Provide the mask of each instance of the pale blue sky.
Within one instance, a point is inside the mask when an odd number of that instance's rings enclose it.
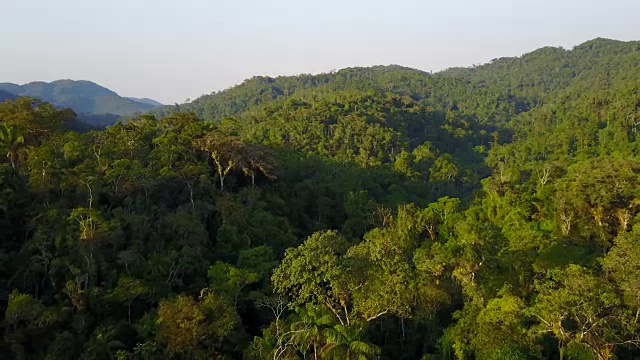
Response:
[[[516,56],[546,45],[571,47],[595,37],[640,40],[640,0],[421,0],[325,0],[321,1],[289,0],[0,0],[0,81],[23,83],[38,80],[48,81],[64,78],[92,80],[125,96],[148,97],[167,103],[179,102],[234,85],[253,75],[282,75],[323,72],[350,66],[385,64],[397,64],[428,70],[482,63],[501,56]]]

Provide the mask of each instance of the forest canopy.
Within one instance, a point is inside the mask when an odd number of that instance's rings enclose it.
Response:
[[[596,39],[571,49],[543,48],[516,58],[501,58],[477,67],[451,69],[433,74],[397,66],[344,69],[331,74],[252,78],[233,88],[180,105],[164,107],[103,129],[80,127],[75,112],[30,97],[10,98],[0,104],[0,153],[0,308],[4,316],[0,354],[17,359],[526,359],[630,359],[640,354],[640,43]]]

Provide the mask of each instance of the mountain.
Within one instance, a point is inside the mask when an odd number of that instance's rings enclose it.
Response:
[[[164,106],[165,105],[157,101],[147,98],[140,98],[128,97],[128,99],[129,99],[136,102],[144,104],[149,105],[156,107]]]
[[[58,80],[49,83],[45,82],[34,82],[22,85],[7,83],[0,83],[0,90],[20,96],[25,96],[34,97],[53,104],[59,107],[67,107],[72,109],[79,114],[130,116],[148,111],[158,106],[147,101],[138,101],[120,96],[115,92],[90,81]]]
[[[251,107],[266,103],[276,99],[290,96],[297,92],[308,89],[317,89],[321,91],[356,89],[364,90],[378,88],[400,94],[413,94],[418,90],[406,88],[401,82],[394,83],[396,76],[400,81],[412,79],[422,79],[430,77],[428,73],[418,70],[396,65],[344,69],[337,72],[319,74],[315,75],[305,74],[294,76],[280,76],[276,77],[256,76],[228,89],[202,96],[186,104],[164,106],[151,112],[159,117],[176,112],[193,112],[206,120],[214,120],[240,113]],[[419,84],[420,89],[426,84]]]
[[[483,121],[505,121],[514,114],[531,109],[549,98],[549,94],[569,87],[578,82],[595,77],[605,77],[613,80],[623,78],[638,78],[640,71],[632,67],[640,51],[640,41],[627,42],[599,38],[583,43],[570,50],[552,47],[545,47],[517,57],[510,57],[495,59],[484,65],[467,68],[452,68],[434,74],[397,65],[348,68],[333,72],[314,75],[282,76],[275,77],[256,76],[226,90],[204,95],[189,103],[161,107],[152,111],[157,117],[177,112],[193,112],[205,120],[215,121],[241,113],[251,108],[304,91],[311,92],[326,92],[338,90],[372,90],[395,93],[443,109],[459,109],[465,112],[472,112]]]
[[[15,94],[2,90],[0,90],[0,102],[7,100],[13,100],[17,97]]]

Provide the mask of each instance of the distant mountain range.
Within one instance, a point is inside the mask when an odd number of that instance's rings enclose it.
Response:
[[[10,93],[6,91],[0,90],[0,101],[11,100],[15,99],[17,96],[14,94]]]
[[[127,98],[135,102],[150,105],[156,107],[164,106],[165,105],[157,101],[147,98],[139,98],[129,97]]]
[[[37,98],[59,107],[71,108],[80,115],[91,115],[89,118],[103,115],[111,119],[144,113],[163,105],[159,102],[145,98],[141,99],[122,97],[115,92],[90,81],[58,80],[49,83],[45,82],[34,82],[22,85],[10,83],[0,83],[0,101],[19,96],[27,96]]]

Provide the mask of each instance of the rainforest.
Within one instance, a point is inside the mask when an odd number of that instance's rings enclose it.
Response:
[[[35,97],[7,95],[0,107],[0,310],[3,315],[0,355],[3,359],[89,360],[206,359],[398,359],[447,360],[460,359],[636,359],[640,351],[640,43],[597,38],[570,49],[544,47],[519,57],[495,59],[486,64],[431,73],[394,65],[354,68],[314,75],[254,77],[234,87],[174,106],[134,105],[144,110],[108,126],[82,117],[79,112]],[[134,100],[119,100],[122,108],[133,109]]]

